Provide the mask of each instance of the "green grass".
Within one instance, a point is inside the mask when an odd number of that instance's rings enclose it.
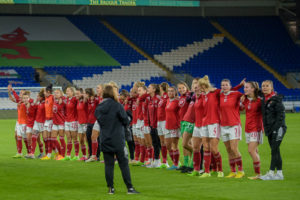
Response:
[[[1,136],[0,145],[0,200],[6,200],[19,199],[26,200],[48,200],[52,199],[59,200],[71,200],[134,199],[140,200],[165,199],[176,200],[193,199],[247,199],[251,200],[264,199],[300,199],[300,150],[299,146],[300,142],[300,114],[287,114],[287,119],[288,131],[284,139],[281,149],[283,160],[283,168],[285,177],[285,181],[252,181],[245,178],[238,180],[212,177],[204,180],[194,177],[189,177],[174,171],[161,170],[155,169],[148,169],[140,167],[131,167],[132,181],[137,190],[141,192],[141,195],[129,196],[126,193],[126,189],[121,177],[120,171],[117,165],[115,172],[115,182],[116,194],[112,196],[106,194],[107,190],[104,175],[104,166],[100,163],[92,163],[53,161],[14,159],[12,157],[16,152],[14,137],[14,130],[15,120],[0,120],[0,132]],[[251,159],[247,152],[247,148],[244,137],[239,146],[242,154],[245,171],[247,176],[253,175],[253,169]],[[270,151],[266,137],[264,143],[260,148],[260,153],[262,165],[262,172],[265,173],[268,169],[270,161]],[[220,148],[223,158],[223,164],[225,175],[229,172],[227,156],[225,152],[224,145],[220,142]],[[244,125],[244,115],[242,115],[242,121]]]
[[[42,59],[9,59],[0,56],[0,62],[2,66],[31,66],[35,67],[54,66],[120,66],[120,63],[119,63],[101,48],[91,41],[86,42],[78,41],[28,41],[23,44],[19,45],[27,47],[29,52],[31,56],[40,57]],[[15,50],[9,49],[0,49],[0,55],[5,53],[10,54],[18,54]]]

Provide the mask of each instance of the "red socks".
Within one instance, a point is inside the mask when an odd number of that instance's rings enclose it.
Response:
[[[56,149],[61,156],[61,148],[59,143],[56,137],[52,137],[54,138],[51,138],[52,149]]]
[[[195,171],[200,171],[201,156],[200,150],[199,152],[193,152],[193,167]]]
[[[27,154],[30,154],[31,152],[31,145],[28,144],[28,142],[27,138],[25,138],[23,139],[26,146],[27,152]]]
[[[174,163],[175,166],[178,166],[180,154],[179,150],[178,149],[173,151]]]
[[[141,145],[140,146],[140,156],[141,154],[140,158],[140,162],[144,163],[145,162],[145,158],[146,150],[145,146]]]
[[[140,156],[140,145],[137,141],[135,144],[135,160],[138,161]]]
[[[98,142],[96,141],[92,141],[92,156],[96,156],[98,147]]]
[[[256,174],[260,174],[260,161],[256,162],[253,162],[253,164],[254,170]]]
[[[231,170],[231,172],[236,172],[236,167],[235,166],[236,162],[235,164],[235,159],[231,159],[230,158],[229,163]]]
[[[169,155],[173,163],[174,163],[174,155],[173,150],[170,150],[169,153]]]
[[[56,145],[52,143],[52,138],[48,138],[47,143],[48,141],[48,154],[51,154],[53,149],[53,146]]]
[[[213,153],[211,153],[211,165],[210,166],[212,171],[217,171],[217,167],[215,159]]]
[[[38,136],[36,135],[32,135],[32,142],[31,149],[31,153],[34,154],[35,152],[36,147],[37,139]]]
[[[242,159],[243,158],[239,157],[235,159],[236,164],[238,167],[238,171],[243,171]]]
[[[17,150],[20,155],[22,152],[22,145],[23,147],[22,142],[22,138],[19,138],[18,136],[17,141]]]
[[[79,143],[80,142],[76,141],[74,143],[75,152],[75,156],[78,156],[79,154]]]
[[[59,139],[60,139],[61,150],[61,154],[64,158],[65,156],[66,148],[66,144],[64,138],[64,137],[61,136]]]
[[[70,156],[71,155],[72,147],[72,142],[68,142],[67,145],[67,156]]]
[[[46,155],[48,152],[48,140],[49,139],[45,138],[43,140],[44,142]]]
[[[84,157],[86,157],[86,145],[81,145],[81,150]]]
[[[204,151],[204,163],[205,173],[209,173],[210,171],[211,157],[211,152],[209,151]]]
[[[216,171],[222,172],[223,171],[222,166],[222,158],[220,153],[218,152],[217,154],[213,155],[215,163],[216,169]]]
[[[161,147],[161,150],[163,163],[166,163],[167,161],[167,149],[165,145]]]

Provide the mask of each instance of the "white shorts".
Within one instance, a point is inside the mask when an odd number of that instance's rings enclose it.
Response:
[[[99,121],[95,121],[94,125],[93,126],[93,130],[100,132],[100,126],[98,122]]]
[[[136,124],[133,124],[132,126],[132,130],[133,136],[137,136],[138,135],[138,131],[136,127]]]
[[[163,136],[167,134],[166,123],[166,121],[159,121],[157,124],[157,128],[158,134],[159,136]]]
[[[15,132],[17,132],[18,126],[19,125],[18,121],[16,121],[15,130]]]
[[[201,135],[203,135],[202,132],[202,130],[203,132],[202,127],[196,127],[195,125],[193,132],[192,137],[196,137],[201,138]]]
[[[253,132],[249,133],[245,132],[246,138],[246,143],[249,144],[251,142],[258,142],[259,144],[263,144],[263,132],[261,131],[259,132]]]
[[[237,126],[221,126],[221,135],[223,142],[226,142],[232,140],[242,140],[242,129],[240,125],[235,125]]]
[[[87,129],[87,124],[78,124],[78,133],[83,134],[85,134]]]
[[[173,130],[167,130],[167,133],[165,134],[165,138],[179,138],[180,136],[180,129],[177,129]]]
[[[57,125],[53,124],[52,130],[56,131],[63,130],[65,129],[64,125]]]
[[[40,123],[36,121],[34,123],[33,130],[38,132],[39,133],[44,131],[44,123]]]
[[[65,122],[65,128],[64,126],[66,132],[67,131],[73,131],[71,132],[76,131],[78,130],[78,122],[76,121],[72,121],[74,122]]]
[[[54,120],[46,120],[44,124],[44,130],[50,132],[52,131],[53,121]]]
[[[144,125],[144,121],[143,120],[139,120],[139,118],[137,121],[136,128],[141,129]]]
[[[213,124],[205,126],[202,127],[201,136],[201,137],[212,138],[220,138],[220,125],[216,123],[214,124]]]
[[[144,139],[144,133],[142,129],[143,128],[136,128],[137,135],[135,135],[139,138]]]
[[[143,126],[142,129],[143,134],[150,134],[150,130],[151,131],[149,126]]]
[[[24,138],[28,138],[26,136],[26,124],[18,124],[17,129],[17,136]]]
[[[33,133],[33,128],[26,126],[26,134],[29,133]]]

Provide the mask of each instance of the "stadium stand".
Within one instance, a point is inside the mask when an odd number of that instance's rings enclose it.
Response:
[[[8,87],[6,86],[10,83],[12,83],[17,87],[36,87],[40,86],[40,84],[35,82],[34,79],[34,68],[27,66],[22,67],[12,66],[7,67],[3,66],[1,66],[0,70],[15,70],[17,73],[16,77],[0,77],[0,87]]]
[[[294,43],[284,26],[279,17],[273,17],[231,17],[217,18],[217,21],[228,31],[232,34],[249,49],[262,59],[273,68],[284,76],[288,72],[300,72],[300,47]]]

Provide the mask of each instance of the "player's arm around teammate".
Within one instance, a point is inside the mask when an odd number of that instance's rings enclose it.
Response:
[[[75,95],[75,88],[69,86],[66,90],[66,96],[67,94],[66,103],[66,108],[65,129],[65,133],[67,137],[67,154],[65,158],[63,160],[67,161],[70,160],[79,160],[79,147],[78,136],[77,129],[78,131],[78,126],[77,117],[78,119],[76,107],[77,105],[77,101]],[[72,140],[74,145],[75,151],[75,156],[71,159],[72,144]]]
[[[246,138],[246,142],[248,145],[248,151],[253,161],[253,165],[255,174],[255,176],[247,178],[254,180],[259,178],[260,176],[260,157],[258,153],[258,148],[259,144],[262,144],[263,140],[263,124],[262,119],[261,102],[261,98],[258,97],[259,87],[258,83],[256,82],[250,81],[245,84],[244,89],[244,94],[246,95],[241,98],[242,106],[245,110],[246,114],[245,133]]]

